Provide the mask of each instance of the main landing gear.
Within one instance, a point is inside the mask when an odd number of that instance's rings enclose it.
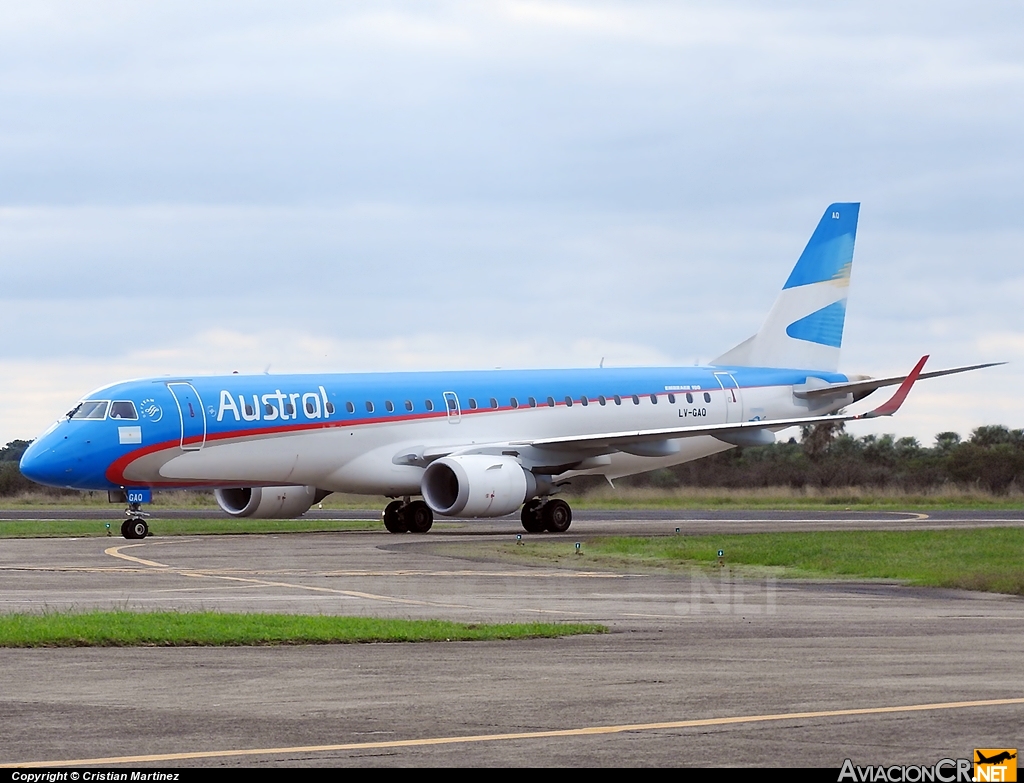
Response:
[[[523,528],[529,533],[540,533],[545,531],[559,533],[567,531],[570,526],[572,518],[571,508],[565,501],[558,499],[550,499],[545,501],[540,499],[534,499],[524,505],[521,516]]]
[[[147,515],[141,511],[141,503],[129,503],[129,507],[125,512],[127,519],[122,523],[120,531],[122,536],[126,539],[133,540],[142,539],[146,538],[149,534],[148,524],[143,517]]]
[[[387,530],[392,533],[402,533],[407,532],[426,533],[432,527],[433,519],[433,512],[425,502],[420,500],[410,502],[406,499],[402,501],[397,500],[388,504],[382,514],[382,519]]]
[[[533,499],[523,506],[521,518],[524,529],[530,533],[540,533],[544,532],[563,533],[569,529],[572,519],[571,507],[564,501],[559,499]],[[418,532],[425,533],[431,529],[433,521],[433,513],[423,500],[410,501],[405,499],[393,501],[387,505],[382,514],[382,518],[385,528],[392,533]]]

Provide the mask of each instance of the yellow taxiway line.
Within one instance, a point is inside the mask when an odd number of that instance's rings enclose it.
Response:
[[[438,606],[448,608],[468,608],[458,604],[446,604],[374,594],[364,592],[290,583],[284,582],[224,575],[173,568],[169,565],[124,554],[119,550],[145,545],[143,544],[112,546],[103,552],[110,556],[142,564],[153,568],[168,569],[173,573],[192,578],[221,580],[246,584],[248,586],[284,588],[331,594],[383,602],[427,606]]]
[[[606,735],[624,733],[784,721],[854,716],[864,716],[1024,704],[1024,698],[999,699],[936,703],[896,706],[742,716],[648,723],[597,726],[557,730],[441,737],[322,745],[204,751],[64,760],[53,760],[0,764],[0,767],[48,767],[127,764],[270,755],[324,753],[402,748],[410,748],[487,742],[516,741],[549,738]]]
[[[189,578],[217,580],[243,584],[248,587],[275,587],[341,596],[385,603],[444,608],[471,609],[470,605],[405,598],[352,590],[301,584],[233,575],[238,571],[218,572],[199,569],[176,568],[166,564],[126,554],[120,550],[147,545],[141,543],[113,546],[104,550],[104,554],[116,558],[140,564],[152,568],[161,569],[161,573],[172,573]],[[522,611],[538,614],[546,614],[575,616],[583,613],[566,610],[524,609]]]

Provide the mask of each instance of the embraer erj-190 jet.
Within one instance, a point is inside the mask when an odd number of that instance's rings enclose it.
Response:
[[[976,369],[984,364],[922,374],[924,356],[906,376],[875,378],[837,373],[860,204],[839,203],[828,206],[759,332],[704,367],[486,371],[154,378],[117,383],[92,391],[30,446],[20,463],[23,474],[38,483],[85,490],[211,488],[222,510],[236,517],[282,518],[300,515],[333,491],[395,497],[382,514],[389,532],[427,532],[435,514],[456,517],[498,517],[521,509],[522,526],[529,532],[565,532],[571,523],[570,505],[553,495],[571,477],[592,473],[612,479],[690,461],[733,447],[771,444],[780,430],[795,426],[893,415],[917,379]],[[900,384],[893,398],[870,411],[856,415],[835,413],[879,388]],[[133,503],[121,530],[126,538],[145,538],[149,528]]]

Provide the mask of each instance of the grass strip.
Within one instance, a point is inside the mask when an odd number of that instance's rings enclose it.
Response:
[[[1024,501],[1019,493],[1002,495],[980,492],[923,493],[880,491],[874,493],[853,488],[847,491],[817,492],[789,491],[785,488],[774,490],[770,488],[763,490],[732,490],[656,491],[625,489],[621,491],[601,490],[568,499],[574,508],[584,510],[761,510],[834,512],[838,510],[861,511],[978,511],[1021,511]]]
[[[899,510],[1021,510],[1024,506],[1024,492],[1014,486],[1004,493],[994,493],[975,486],[947,486],[909,490],[892,487],[881,488],[852,486],[820,488],[811,486],[798,488],[787,486],[731,488],[715,487],[637,487],[624,485],[615,488],[597,487],[566,495],[574,508],[611,510],[620,509],[703,509],[824,510],[833,511],[839,508],[866,511]],[[105,492],[85,492],[68,495],[55,496],[42,492],[31,492],[16,496],[0,498],[0,510],[112,508]],[[155,492],[153,506],[146,506],[157,513],[164,509],[188,509],[218,514],[219,510],[211,492],[173,490]],[[372,510],[371,516],[375,518],[390,499],[383,497],[334,493],[317,506],[324,510]]]
[[[151,534],[157,536],[268,534],[279,533],[328,532],[370,530],[383,530],[383,524],[379,520],[338,520],[304,519],[275,520],[269,519],[238,519],[226,517],[206,519],[148,519]],[[0,538],[40,538],[97,537],[109,535],[119,539],[122,519],[99,520],[0,520]]]
[[[717,550],[725,550],[724,563],[729,566],[770,568],[775,575],[785,578],[859,578],[900,580],[912,585],[953,588],[1024,595],[1024,528],[983,528],[968,530],[885,531],[823,531],[803,533],[771,533],[697,536],[639,537],[604,537],[585,540],[577,557],[572,542],[530,542],[522,546],[502,545],[503,553],[582,567],[600,566],[633,568],[654,567],[680,568],[718,564]]]
[[[435,620],[413,620],[352,617],[263,614],[227,614],[212,612],[157,612],[94,611],[78,613],[10,614],[0,615],[0,647],[243,646],[392,642],[471,641],[552,638],[574,635],[606,633],[608,628],[596,624],[521,623],[505,624],[469,624]]]

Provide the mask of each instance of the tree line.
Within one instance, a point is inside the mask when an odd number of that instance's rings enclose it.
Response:
[[[979,427],[964,441],[958,433],[949,431],[937,434],[933,447],[923,447],[916,438],[888,435],[855,437],[845,432],[843,423],[826,423],[804,428],[799,442],[794,438],[767,446],[735,448],[700,460],[637,476],[622,482],[640,486],[745,488],[778,486],[829,488],[853,487],[886,488],[917,491],[949,486],[976,487],[1002,495],[1014,486],[1024,489],[1024,430],[995,425]]]
[[[803,428],[802,437],[766,446],[734,448],[699,460],[621,480],[624,485],[670,488],[695,487],[745,488],[760,487],[851,487],[894,488],[911,491],[933,489],[948,485],[981,488],[1001,495],[1014,487],[1024,489],[1024,431],[996,424],[975,429],[966,441],[957,432],[939,432],[932,447],[924,447],[914,438],[889,435],[855,437],[845,432],[843,423],[825,423]],[[70,491],[42,487],[22,476],[17,464],[30,442],[16,439],[0,449],[0,497],[39,490],[51,494],[74,494]]]
[[[69,495],[78,493],[70,490],[63,490],[42,486],[31,481],[21,474],[19,464],[21,457],[32,441],[13,440],[0,449],[0,497],[8,497],[27,492],[41,492],[52,495]]]

